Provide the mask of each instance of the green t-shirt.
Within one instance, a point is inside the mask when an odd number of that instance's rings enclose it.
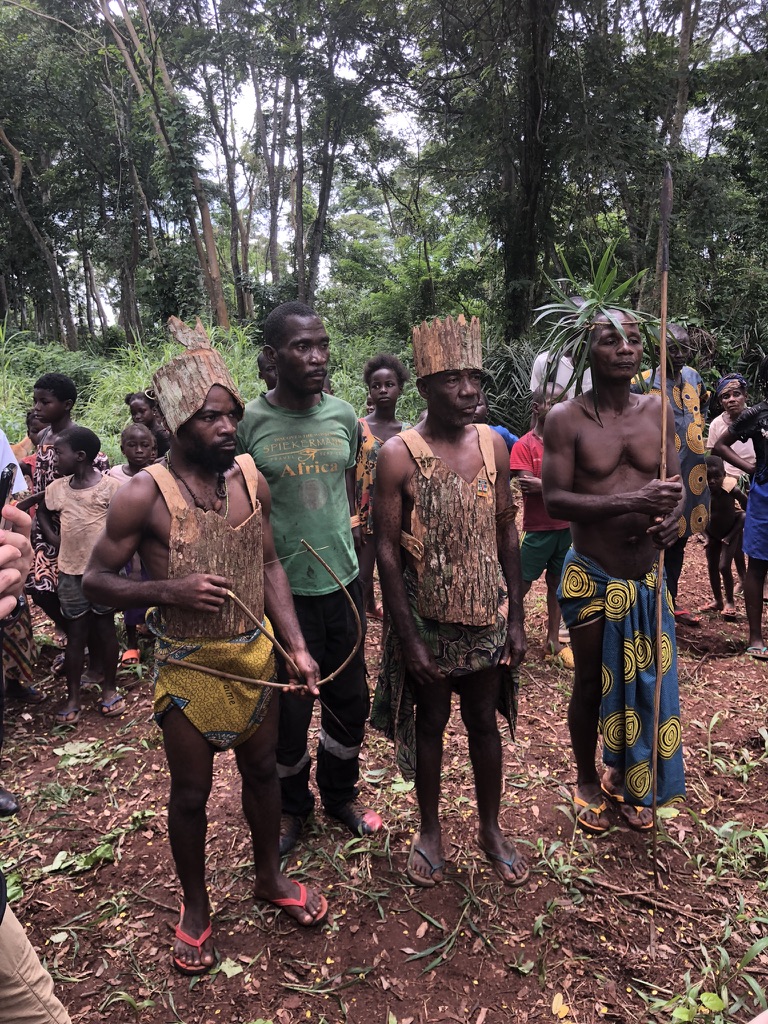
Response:
[[[357,416],[353,408],[341,399],[322,393],[320,402],[308,410],[296,411],[270,405],[263,394],[247,404],[238,431],[238,451],[250,453],[269,486],[272,498],[271,523],[278,557],[282,560],[293,593],[302,596],[323,595],[339,589],[332,578],[299,543],[303,538],[322,555],[345,585],[355,578],[359,571],[350,525],[350,509],[346,487],[346,470],[355,466],[358,440]]]

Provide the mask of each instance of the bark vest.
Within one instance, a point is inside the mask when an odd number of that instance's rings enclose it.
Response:
[[[168,579],[177,579],[196,573],[219,575],[229,580],[233,591],[261,623],[264,616],[264,591],[261,505],[257,498],[258,471],[250,455],[244,454],[235,459],[243,475],[253,512],[243,523],[234,528],[219,514],[192,507],[187,504],[173,475],[161,464],[155,464],[144,470],[152,476],[169,510],[171,523],[168,545]],[[255,623],[232,601],[227,598],[220,611],[213,613],[193,611],[175,606],[162,606],[162,620],[167,636],[175,637],[229,638],[252,630]]]
[[[487,626],[495,623],[499,604],[498,586],[499,576],[495,513],[496,509],[495,490],[496,470],[492,430],[486,425],[475,423],[483,464],[473,480],[468,482],[433,453],[421,435],[413,429],[404,430],[400,435],[416,464],[418,472],[414,476],[414,506],[411,514],[410,533],[401,532],[401,544],[413,556],[418,585],[417,610],[420,616],[443,623],[457,623],[474,626]]]

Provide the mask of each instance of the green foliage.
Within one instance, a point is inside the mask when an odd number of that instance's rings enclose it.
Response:
[[[559,358],[566,354],[572,357],[574,369],[566,389],[575,383],[577,392],[581,392],[581,382],[589,362],[589,336],[592,325],[599,319],[609,321],[622,337],[626,338],[624,327],[625,320],[633,320],[637,322],[646,345],[646,353],[653,368],[656,364],[656,336],[651,329],[655,324],[655,318],[625,305],[624,301],[643,275],[644,270],[625,281],[618,281],[618,267],[615,255],[618,241],[611,241],[597,264],[585,243],[589,264],[589,277],[580,280],[574,275],[562,252],[560,257],[566,276],[563,285],[546,278],[555,299],[538,308],[534,326],[543,322],[549,327],[545,342],[548,353],[546,373],[548,379],[553,375]]]

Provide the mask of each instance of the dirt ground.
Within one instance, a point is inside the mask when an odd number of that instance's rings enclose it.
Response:
[[[376,839],[355,839],[320,813],[285,867],[291,876],[322,887],[330,903],[329,923],[321,930],[302,930],[251,897],[251,854],[232,754],[220,754],[209,808],[208,871],[219,965],[208,977],[189,982],[170,967],[170,940],[178,917],[179,893],[166,834],[165,805],[168,782],[159,732],[151,720],[151,692],[145,675],[123,675],[129,706],[122,718],[104,722],[91,705],[76,728],[54,728],[53,714],[64,687],[50,676],[51,647],[41,654],[40,678],[49,700],[39,708],[10,707],[2,783],[22,798],[20,816],[2,821],[0,857],[18,916],[24,923],[74,1021],[210,1024],[214,1022],[405,1024],[412,1022],[591,1022],[748,1021],[761,1005],[768,972],[768,730],[768,665],[744,657],[746,619],[726,623],[715,614],[679,632],[679,664],[688,790],[687,805],[666,811],[659,846],[661,888],[654,890],[650,839],[620,826],[595,840],[575,829],[571,793],[574,777],[565,726],[570,674],[543,658],[544,594],[538,586],[528,598],[529,656],[523,668],[516,744],[506,735],[502,823],[529,856],[533,874],[525,887],[511,891],[498,882],[475,844],[476,812],[465,737],[457,714],[449,725],[444,770],[443,811],[449,863],[445,883],[432,890],[416,889],[403,879],[407,848],[417,822],[414,792],[397,774],[390,744],[371,733],[364,749],[362,796],[383,815],[388,829]],[[709,599],[701,546],[691,543],[680,593],[694,608]],[[369,665],[375,676],[381,628],[374,623],[368,641]]]

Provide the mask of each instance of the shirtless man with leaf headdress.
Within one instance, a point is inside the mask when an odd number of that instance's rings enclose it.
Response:
[[[641,831],[652,828],[651,756],[655,673],[656,554],[676,541],[683,499],[671,412],[668,408],[667,464],[672,475],[666,482],[659,480],[662,406],[659,396],[631,394],[630,384],[640,368],[643,346],[639,317],[626,310],[594,305],[579,339],[587,347],[594,388],[552,408],[545,423],[542,488],[548,514],[571,523],[573,546],[564,563],[559,595],[565,623],[569,626],[575,663],[575,678],[568,718],[578,777],[574,796],[580,826],[596,834],[609,829],[608,800],[617,804],[628,826]],[[684,796],[674,620],[664,587],[661,711],[659,737],[658,803],[663,804]],[[596,769],[595,756],[598,730],[603,736],[605,771],[601,778]],[[584,320],[584,305],[573,306],[573,321]]]

